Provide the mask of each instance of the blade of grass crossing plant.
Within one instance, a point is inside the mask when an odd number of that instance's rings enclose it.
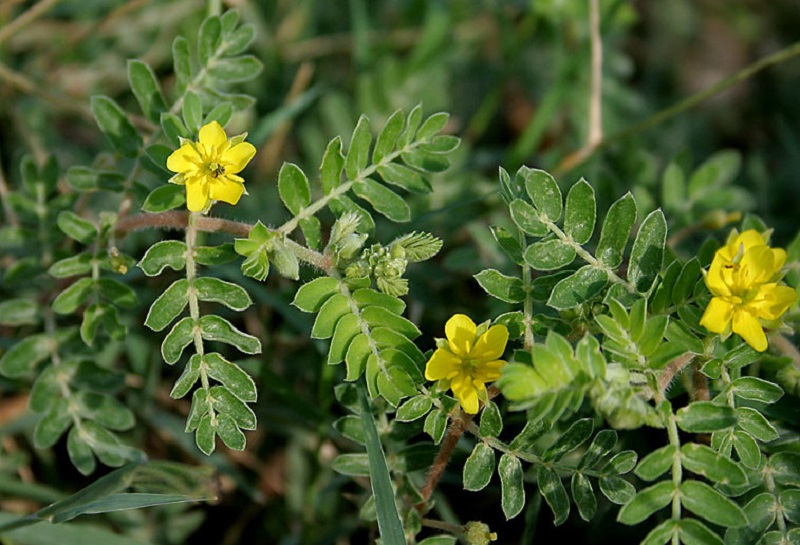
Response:
[[[54,522],[63,522],[71,519],[83,513],[85,508],[91,505],[96,505],[97,501],[116,493],[128,486],[132,480],[135,470],[141,464],[129,464],[111,472],[80,491],[67,498],[42,509],[36,513],[37,518]]]
[[[365,434],[367,452],[369,460],[370,479],[373,492],[376,501],[377,519],[382,542],[385,545],[405,545],[404,530],[396,508],[395,499],[388,468],[381,444],[366,394],[363,381],[359,386],[359,395]]]
[[[101,543],[105,545],[148,545],[152,543],[114,533],[110,530],[101,528],[89,523],[73,523],[66,525],[38,524],[30,526],[40,521],[31,517],[20,519],[10,513],[0,511],[0,526],[8,529],[4,531],[4,537],[9,543],[20,544],[33,544],[84,545],[88,543]],[[14,524],[13,528],[20,528],[14,531],[10,525]]]

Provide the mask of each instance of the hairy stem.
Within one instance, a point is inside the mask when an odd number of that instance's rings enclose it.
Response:
[[[682,479],[682,465],[680,449],[680,438],[679,438],[676,418],[674,413],[670,408],[670,414],[667,423],[668,433],[670,444],[675,447],[675,451],[672,462],[672,479],[675,490],[672,500],[672,520],[679,524],[681,517],[681,504],[680,495],[678,491],[681,485]],[[679,535],[675,533],[672,540],[673,545],[679,545]]]
[[[694,365],[692,371],[693,400],[698,401],[710,401],[710,394],[708,384],[708,379],[700,370],[699,365]]]
[[[632,283],[625,280],[616,274],[615,270],[602,263],[564,232],[553,222],[545,218],[540,217],[539,220],[546,225],[549,230],[564,244],[573,248],[576,253],[576,255],[595,268],[605,271],[612,282],[622,285],[630,292],[635,292],[635,287]]]
[[[671,383],[674,378],[688,365],[691,363],[695,356],[693,353],[687,353],[669,362],[662,372],[658,377],[658,395],[662,397],[664,393]]]
[[[389,164],[406,152],[410,151],[422,144],[427,143],[429,139],[423,139],[409,144],[403,148],[387,154],[380,162],[370,165],[359,171],[356,177],[352,180],[347,180],[336,187],[330,192],[308,206],[300,210],[298,214],[276,229],[278,232],[288,234],[295,230],[298,226],[301,220],[314,216],[319,211],[329,204],[330,201],[344,194],[351,189],[354,183],[364,180],[377,171],[379,167]]]
[[[464,526],[460,525],[453,524],[446,522],[427,518],[423,518],[421,522],[424,527],[427,527],[445,531],[452,534],[459,535],[464,533]]]
[[[466,430],[472,419],[473,418],[459,409],[449,425],[446,435],[441,444],[436,457],[427,475],[426,480],[420,492],[423,500],[417,504],[416,508],[419,512],[423,512],[431,496],[442,476],[453,451],[459,440]]]
[[[671,504],[672,520],[676,523],[680,522],[682,511],[679,491],[682,481],[682,464],[680,448],[681,446],[675,413],[669,405],[669,414],[664,423],[668,433],[669,442],[671,446],[675,447],[675,451],[673,456],[671,472],[673,484],[675,488]],[[661,386],[661,380],[666,373],[666,369],[658,381],[658,387],[654,393],[654,400],[658,406],[663,403],[669,404],[664,395],[664,390],[669,383],[668,381],[663,389]],[[675,368],[683,368],[693,359],[694,355],[692,353],[685,363],[680,363],[685,359],[685,355],[669,363],[675,364]],[[671,541],[672,545],[680,545],[679,533],[674,533]],[[670,376],[674,377],[674,373]]]
[[[765,478],[765,485],[768,492],[774,496],[777,502],[779,492],[777,489],[771,468],[767,467],[764,472]],[[786,521],[784,517],[782,509],[778,509],[776,513],[776,521],[778,529],[782,536],[786,536],[787,530]]]
[[[532,289],[532,272],[531,268],[527,263],[523,263],[522,268],[522,274],[523,288],[525,295],[523,306],[524,344],[523,348],[526,350],[531,350],[535,344],[532,323],[533,308]],[[521,247],[527,247],[525,232],[518,228],[517,231],[517,238]]]
[[[130,232],[154,228],[187,230],[191,213],[182,211],[169,211],[154,214],[144,213],[123,218],[116,224],[115,233],[119,236],[124,236]],[[243,238],[247,237],[253,225],[246,223],[205,216],[198,214],[193,220],[194,230],[206,232],[222,232]],[[298,259],[320,269],[329,274],[333,271],[333,264],[330,258],[285,237],[284,242],[286,248],[292,251]]]
[[[532,314],[533,300],[531,295],[532,289],[531,267],[525,263],[522,267],[522,273],[523,287],[525,294],[525,298],[523,304],[524,343],[524,349],[530,351],[534,345],[534,336],[532,322],[533,318]]]
[[[202,359],[204,355],[204,348],[202,334],[199,323],[200,319],[199,301],[195,285],[197,274],[196,264],[194,256],[194,250],[197,244],[197,220],[202,217],[199,213],[189,213],[185,242],[187,247],[185,268],[188,285],[188,302],[190,317],[193,323],[192,335],[196,354]],[[210,392],[210,383],[205,363],[201,361],[199,368],[199,373],[202,387],[208,394],[206,401],[212,423],[216,422],[216,417]]]

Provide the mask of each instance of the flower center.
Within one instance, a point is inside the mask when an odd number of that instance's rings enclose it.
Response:
[[[210,174],[213,178],[217,178],[225,174],[225,167],[216,162],[210,162],[207,167],[210,172]]]
[[[464,371],[471,375],[476,371],[480,363],[479,361],[474,358],[469,357],[462,359],[462,366]]]

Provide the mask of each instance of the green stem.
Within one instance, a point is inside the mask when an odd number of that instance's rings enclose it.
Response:
[[[35,186],[36,192],[36,211],[38,223],[38,237],[42,250],[42,263],[46,269],[50,266],[53,260],[52,251],[49,241],[49,229],[46,221],[48,212],[47,203],[47,197],[44,184],[38,182]]]
[[[573,248],[578,256],[593,267],[602,270],[606,272],[610,280],[625,287],[631,293],[635,292],[635,286],[631,283],[623,279],[616,274],[615,270],[602,263],[564,232],[553,222],[545,218],[539,218],[556,237],[564,244]]]
[[[777,500],[778,492],[771,469],[767,467],[764,472],[765,478],[765,485],[768,492],[774,496],[777,504]],[[776,513],[776,522],[781,535],[785,537],[787,532],[787,528],[782,509],[778,509]]]
[[[332,200],[342,195],[348,191],[356,180],[351,181],[347,181],[336,187],[332,191],[303,209],[294,217],[276,229],[278,232],[288,234],[295,230],[301,220],[314,216],[319,211],[323,208]],[[366,175],[360,174],[357,179],[363,179]],[[374,168],[369,168],[362,172],[373,171]]]
[[[679,492],[682,480],[682,466],[680,448],[680,439],[678,434],[677,421],[675,416],[670,407],[670,414],[667,422],[667,426],[670,445],[675,446],[675,452],[673,457],[672,472],[672,479],[675,490],[672,500],[672,520],[679,524],[681,517],[681,500]],[[678,545],[677,539],[679,535],[675,534],[673,537],[673,544]]]
[[[192,335],[196,353],[201,358],[199,373],[202,387],[207,393],[207,402],[208,410],[212,423],[215,423],[216,419],[213,403],[210,393],[210,383],[205,362],[202,361],[204,354],[204,348],[202,334],[199,323],[200,319],[199,301],[195,285],[197,274],[197,268],[194,254],[194,250],[197,244],[197,229],[196,225],[198,218],[203,216],[199,213],[189,213],[185,241],[187,247],[185,269],[188,286],[188,302],[190,317],[193,323]]]
[[[459,525],[453,524],[446,522],[427,518],[423,518],[421,522],[424,527],[435,528],[433,529],[442,530],[455,535],[461,535],[464,533],[465,529],[463,525]]]
[[[341,279],[337,271],[333,269],[331,276],[339,280],[339,291],[347,298],[351,313],[355,315],[358,320],[360,332],[365,335],[368,340],[370,351],[375,357],[381,372],[387,374],[387,362],[383,357],[377,344],[374,340],[371,334],[371,327],[361,316],[361,312],[352,296],[350,289]]]
[[[56,339],[57,326],[54,312],[49,304],[43,310],[43,319],[45,331],[51,342],[55,345],[50,357],[53,366],[57,368],[62,364]],[[81,421],[76,411],[70,402],[72,395],[68,382],[69,378],[59,374],[56,379],[62,397],[68,401],[67,409],[71,416],[74,425],[81,433]]]
[[[217,16],[221,15],[222,11],[222,0],[208,0],[208,16]]]
[[[736,409],[734,392],[732,386],[732,380],[729,373],[727,366],[723,364],[721,370],[720,377],[726,388],[727,392],[726,400],[729,406],[734,409]]]
[[[278,232],[288,234],[295,230],[298,226],[301,220],[311,217],[327,205],[332,200],[346,193],[352,186],[356,182],[364,180],[377,171],[379,167],[387,165],[405,153],[410,151],[422,144],[428,143],[428,139],[423,139],[409,144],[401,149],[388,154],[382,158],[380,162],[370,165],[357,173],[359,174],[352,180],[347,180],[333,189],[330,192],[308,206],[300,210],[298,214],[276,229]]]
[[[571,474],[577,471],[577,467],[557,462],[547,462],[534,454],[526,451],[512,448],[510,445],[494,437],[488,436],[483,436],[478,425],[470,421],[466,427],[467,431],[478,439],[499,452],[510,454],[522,460],[537,466],[542,466],[551,468],[561,473]],[[591,477],[600,478],[609,476],[609,474],[601,471],[592,470],[588,469],[581,469],[581,473]]]
[[[681,446],[676,417],[672,409],[671,405],[669,405],[669,415],[665,423],[667,430],[670,445],[674,447],[675,451],[672,462],[672,479],[675,490],[674,491],[672,501],[672,519],[677,525],[681,520],[681,500],[679,491],[682,481],[682,465],[680,448]],[[662,403],[668,403],[661,388],[657,387],[654,390],[654,397],[657,407]],[[679,532],[674,532],[672,539],[672,545],[680,545]]]
[[[523,263],[522,268],[522,272],[523,290],[525,294],[525,298],[523,302],[524,350],[531,350],[535,343],[532,324],[532,314],[533,300],[531,296],[532,290],[532,272],[531,268],[527,263]],[[521,229],[517,229],[517,238],[520,245],[523,248],[527,246],[525,233]]]

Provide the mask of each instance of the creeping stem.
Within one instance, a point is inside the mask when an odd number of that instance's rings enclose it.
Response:
[[[428,502],[443,474],[449,460],[456,445],[472,420],[472,416],[465,414],[462,410],[458,409],[456,415],[452,418],[445,437],[442,442],[436,457],[427,475],[426,480],[420,492],[422,499],[415,507],[420,513],[424,512]]]
[[[188,230],[190,213],[182,211],[169,211],[154,214],[144,213],[123,218],[116,225],[115,233],[119,236],[123,236],[130,232],[153,228]],[[193,220],[193,227],[196,231],[209,232],[223,232],[240,237],[247,237],[253,225],[245,223],[205,216],[198,214]],[[301,245],[287,237],[284,242],[286,248],[293,252],[298,259],[329,274],[333,272],[333,264],[331,259],[321,253]]]

